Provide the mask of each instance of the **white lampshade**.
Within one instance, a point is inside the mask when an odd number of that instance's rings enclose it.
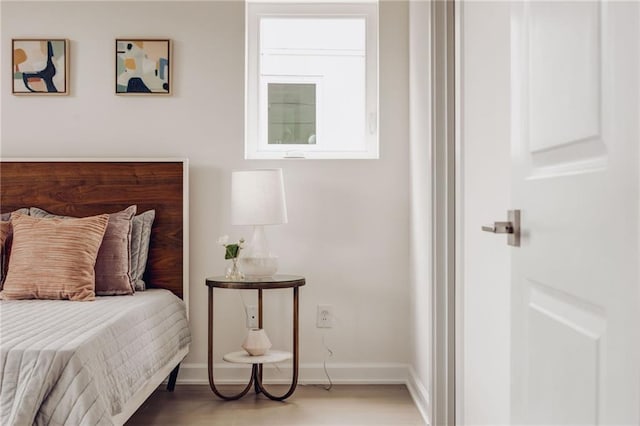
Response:
[[[231,200],[231,220],[233,225],[270,225],[287,223],[287,212],[282,169],[257,169],[257,170],[232,171]]]
[[[231,201],[231,221],[233,225],[253,225],[253,237],[242,252],[240,258],[242,271],[247,278],[255,278],[272,276],[278,269],[278,258],[269,249],[263,225],[287,224],[287,214],[282,169],[261,169],[256,170],[236,171],[232,172]]]

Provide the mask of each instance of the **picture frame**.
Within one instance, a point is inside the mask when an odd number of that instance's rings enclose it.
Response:
[[[172,44],[170,39],[153,39],[119,38],[115,40],[115,94],[120,95],[172,95],[172,80],[171,51]]]
[[[17,38],[12,40],[12,95],[24,96],[42,95],[51,96],[69,95],[69,40],[58,38]]]

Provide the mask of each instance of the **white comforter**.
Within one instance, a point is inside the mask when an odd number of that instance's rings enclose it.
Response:
[[[159,368],[167,364],[176,353],[191,342],[183,302],[167,290],[150,290],[130,296],[99,297],[93,302],[82,302],[33,300],[0,302],[0,425],[112,425],[111,417],[120,412],[128,400]]]

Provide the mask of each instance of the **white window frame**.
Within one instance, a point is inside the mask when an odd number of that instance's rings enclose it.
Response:
[[[271,159],[294,158],[323,159],[379,159],[379,114],[378,7],[377,2],[343,3],[266,3],[248,1],[246,7],[246,20],[245,24],[247,29],[245,71],[245,159]],[[317,145],[294,144],[268,145],[266,138],[266,113],[260,109],[267,104],[265,86],[260,84],[260,21],[262,17],[275,18],[299,18],[303,17],[332,19],[365,18],[366,28],[366,60],[365,67],[366,79],[365,124],[365,148],[361,150],[329,150],[323,146],[321,137],[322,129],[320,108],[318,106],[316,116]],[[321,96],[316,98],[317,106],[321,101]],[[317,85],[317,95],[321,93]]]

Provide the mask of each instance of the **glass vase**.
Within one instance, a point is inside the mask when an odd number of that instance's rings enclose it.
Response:
[[[228,265],[226,270],[225,277],[228,279],[235,281],[244,280],[244,274],[240,270],[238,264],[238,258],[237,257],[230,259],[232,261]]]

